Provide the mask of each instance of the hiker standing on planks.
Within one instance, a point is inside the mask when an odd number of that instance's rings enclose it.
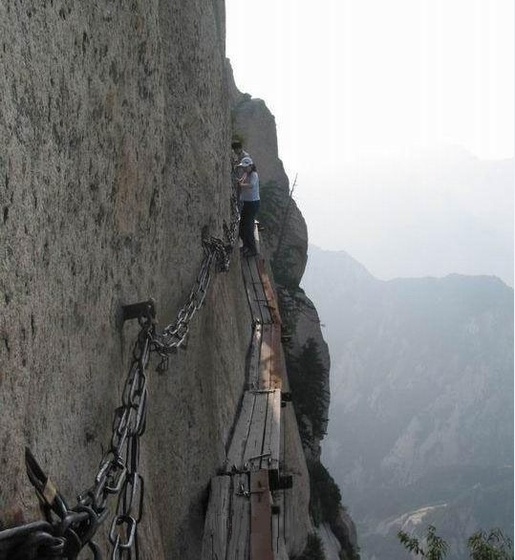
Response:
[[[259,178],[256,167],[250,157],[247,156],[242,158],[241,162],[236,166],[243,169],[243,176],[239,179],[240,193],[240,200],[242,204],[241,210],[240,229],[240,236],[243,242],[242,252],[244,256],[248,257],[257,255],[257,251],[254,233],[254,227],[255,219],[259,210],[260,203],[259,182]]]

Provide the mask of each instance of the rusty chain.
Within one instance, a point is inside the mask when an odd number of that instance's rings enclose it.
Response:
[[[50,560],[56,558],[76,559],[83,548],[88,545],[94,560],[102,560],[103,556],[93,537],[109,515],[108,500],[117,496],[117,504],[108,535],[112,548],[111,560],[137,560],[139,556],[137,528],[143,514],[144,480],[139,471],[140,438],[145,430],[148,398],[146,370],[153,350],[161,356],[159,371],[167,369],[169,355],[181,347],[185,348],[191,320],[204,303],[211,277],[213,264],[217,272],[228,271],[232,251],[237,239],[239,212],[236,196],[234,191],[231,200],[231,222],[229,226],[224,222],[223,227],[226,241],[213,237],[204,236],[202,240],[204,255],[198,275],[186,303],[179,311],[175,322],[157,333],[152,316],[146,311],[138,316],[141,329],[133,348],[131,363],[122,394],[122,404],[115,410],[109,451],[102,458],[92,486],[77,496],[77,506],[69,508],[64,498],[42,470],[30,450],[26,450],[27,474],[36,491],[47,521],[26,524],[0,531],[0,560]]]

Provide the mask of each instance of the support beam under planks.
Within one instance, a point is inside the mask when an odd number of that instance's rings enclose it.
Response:
[[[272,389],[271,380],[271,375],[273,359],[271,345],[272,337],[271,333],[272,325],[263,325],[262,330],[262,335],[259,368],[259,376],[258,389]]]
[[[289,560],[289,556],[286,548],[285,537],[284,514],[285,505],[284,494],[284,490],[272,492],[273,507],[272,512],[272,544],[275,560]]]

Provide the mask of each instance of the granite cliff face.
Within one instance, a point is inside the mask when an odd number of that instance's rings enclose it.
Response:
[[[223,239],[223,226],[230,216],[228,147],[231,135],[225,71],[223,2],[193,1],[184,9],[165,2],[50,2],[38,3],[6,2],[0,8],[1,37],[0,130],[1,269],[0,280],[0,408],[2,412],[0,511],[14,511],[28,521],[39,517],[36,498],[24,472],[23,449],[28,445],[68,500],[90,487],[111,436],[112,419],[127,372],[136,326],[119,322],[121,305],[155,297],[160,326],[174,319],[196,279],[203,254],[201,230]],[[140,460],[145,477],[146,511],[141,527],[144,558],[198,558],[206,483],[223,460],[228,432],[239,399],[247,344],[247,308],[237,266],[213,281],[202,317],[191,329],[189,351],[175,356],[166,375],[149,376],[150,409]]]
[[[264,236],[264,246],[288,251],[288,279],[300,280],[306,263],[307,234],[303,219],[288,194],[288,183],[277,155],[275,125],[263,103],[243,105],[232,123],[230,94],[235,89],[224,56],[224,2],[194,0],[184,7],[157,0],[120,5],[113,2],[76,3],[53,0],[35,6],[11,1],[0,6],[0,70],[4,79],[0,84],[0,221],[1,243],[0,294],[0,407],[2,413],[0,441],[0,528],[41,518],[37,501],[24,472],[23,451],[26,445],[72,505],[76,495],[90,487],[111,439],[113,417],[128,370],[137,324],[121,322],[122,306],[154,297],[160,328],[174,321],[196,281],[204,254],[202,235],[224,239],[231,216],[229,147],[234,130],[257,118],[261,126],[249,127],[249,147],[260,166],[262,181],[276,184],[280,202],[269,218],[279,225],[288,214],[289,228],[270,227]],[[140,525],[140,559],[199,558],[209,480],[223,463],[229,434],[243,387],[250,318],[236,251],[229,271],[213,276],[202,311],[191,321],[187,349],[171,357],[167,372],[156,374],[154,357],[148,380],[149,402],[145,436],[141,440],[139,466],[145,480],[145,513]],[[300,555],[313,525],[308,511],[309,483],[295,418],[291,413],[286,421],[286,445],[299,485],[289,501],[292,521],[289,554]],[[300,322],[291,344],[300,348],[313,333]],[[313,323],[319,321],[308,300],[302,300]],[[324,362],[330,364],[322,338],[317,338]],[[107,526],[98,540],[105,547]],[[316,441],[312,453],[320,455]]]

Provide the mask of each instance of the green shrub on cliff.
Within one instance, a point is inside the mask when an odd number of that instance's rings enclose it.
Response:
[[[310,437],[307,427],[303,421],[303,415],[309,420],[312,430],[312,437],[320,439],[324,437],[327,423],[326,413],[328,408],[324,389],[327,377],[327,371],[320,358],[320,354],[317,343],[313,338],[309,338],[302,348],[299,356],[288,356],[287,370],[291,385],[294,405],[303,442],[306,443],[306,438]]]
[[[324,466],[319,461],[308,465],[310,476],[310,512],[316,527],[325,522],[331,524],[337,519],[341,506],[341,493],[339,488],[332,477]]]
[[[471,560],[513,560],[513,556],[512,541],[507,537],[498,529],[494,529],[487,533],[483,531],[476,532],[468,539],[467,543]],[[422,558],[426,558],[429,560],[443,560],[449,551],[449,546],[446,541],[437,535],[435,527],[430,525],[427,530],[425,540],[425,544],[421,543],[417,537],[413,537],[403,531],[399,531],[398,536],[401,543],[408,551]]]
[[[325,560],[325,555],[323,550],[323,546],[320,538],[317,534],[313,533],[308,535],[307,544],[301,556],[297,556],[294,560]]]

